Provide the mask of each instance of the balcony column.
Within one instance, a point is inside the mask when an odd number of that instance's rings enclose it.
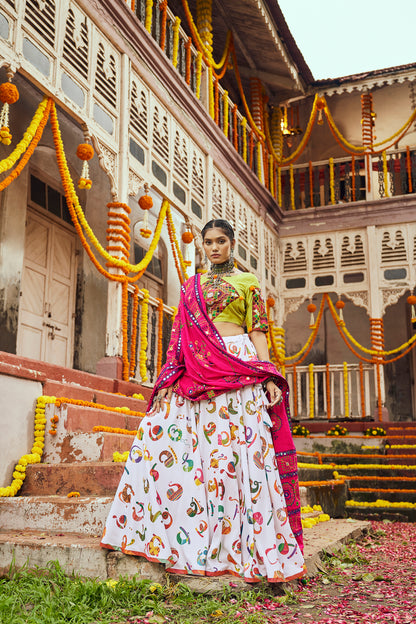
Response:
[[[98,374],[108,377],[122,379],[122,283],[108,280],[107,306],[105,357],[97,363],[96,370]],[[118,133],[120,138],[117,166],[117,201],[128,204],[129,142],[129,87],[130,63],[127,55],[122,55],[121,60],[120,93],[120,112]],[[110,268],[110,273],[122,275],[121,269]],[[121,208],[115,209],[127,216],[127,212]],[[121,252],[112,252],[117,257],[122,258]]]

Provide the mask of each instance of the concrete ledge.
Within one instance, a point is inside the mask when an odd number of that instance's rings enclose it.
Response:
[[[19,496],[0,498],[0,513],[3,527],[13,527],[13,531],[41,531],[61,533],[74,533],[86,535],[99,539],[104,528],[105,521],[110,509],[113,497],[75,497],[71,498],[60,496]]]
[[[31,531],[9,531],[0,533],[0,576],[7,574],[12,563],[19,569],[25,565],[44,567],[49,561],[58,561],[68,575],[73,572],[82,576],[101,579],[114,578],[121,576],[131,577],[138,574],[140,578],[149,578],[156,582],[162,583],[166,582],[166,573],[163,565],[149,562],[143,558],[125,555],[121,553],[100,548],[98,538],[77,534],[61,534]],[[318,524],[305,531],[305,559],[309,577],[317,574],[323,553],[335,552],[351,539],[357,539],[369,529],[371,522],[348,519],[346,520],[333,520]],[[231,579],[234,583],[236,578],[226,576],[212,579],[203,577],[170,575],[170,581],[186,583],[193,591],[200,593],[216,593],[229,584]],[[238,588],[254,588],[241,580]]]

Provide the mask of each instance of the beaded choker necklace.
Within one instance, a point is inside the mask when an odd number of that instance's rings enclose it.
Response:
[[[234,270],[234,260],[235,259],[231,258],[224,263],[216,264],[212,264],[208,273],[208,281],[210,285],[215,286],[219,286],[222,280],[221,278],[232,274]]]
[[[217,274],[223,274],[232,272],[234,268],[234,260],[231,258],[226,261],[222,263],[218,264],[211,264],[210,271],[208,272],[212,275]]]

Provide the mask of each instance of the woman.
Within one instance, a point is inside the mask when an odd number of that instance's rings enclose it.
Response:
[[[295,451],[286,414],[288,392],[286,382],[269,360],[266,334],[267,320],[257,277],[234,268],[233,253],[235,242],[232,226],[224,220],[212,220],[202,230],[203,245],[212,269],[205,275],[191,277],[183,286],[165,363],[155,385],[146,415],[141,422],[107,521],[101,545],[166,564],[168,572],[204,575],[233,574],[251,582],[263,579],[280,582],[303,576],[302,535]]]

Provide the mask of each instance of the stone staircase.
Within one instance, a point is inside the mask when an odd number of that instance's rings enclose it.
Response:
[[[332,480],[334,471],[347,478],[348,496],[343,502],[345,507],[345,515],[359,519],[378,519],[382,518],[407,521],[416,521],[416,482],[416,424],[411,422],[386,422],[380,424],[386,431],[386,438],[357,438],[357,451],[339,454],[328,450],[318,455],[311,453],[308,459],[307,451],[299,460],[320,462],[324,465],[333,464],[325,468],[316,469],[310,468],[300,470],[300,480]],[[370,447],[373,441],[374,451],[367,449],[360,450],[360,443]],[[337,440],[348,440],[349,445],[354,438],[351,436]],[[386,501],[385,505],[379,503],[375,506],[376,501]],[[353,500],[361,505],[352,505]],[[391,448],[395,446],[403,448]]]
[[[134,436],[103,431],[93,432],[95,426],[117,428],[135,431],[141,419],[137,412],[144,413],[151,390],[137,385],[20,358],[7,354],[0,366],[0,373],[27,377],[34,376],[42,381],[43,395],[61,398],[60,407],[47,403],[46,414],[45,446],[41,464],[27,465],[25,479],[17,497],[0,497],[0,574],[7,572],[12,563],[18,567],[26,564],[43,566],[50,560],[57,560],[68,573],[75,571],[83,575],[102,578],[135,574],[159,580],[163,574],[163,566],[99,548],[99,543],[105,520],[125,464],[113,462],[113,452],[129,451]],[[58,418],[56,435],[48,433],[50,420],[55,414]],[[132,398],[132,393],[141,393],[147,400]],[[67,497],[70,492],[78,492],[80,496]],[[83,404],[74,404],[69,401],[76,401]],[[124,413],[120,408],[132,413]]]

